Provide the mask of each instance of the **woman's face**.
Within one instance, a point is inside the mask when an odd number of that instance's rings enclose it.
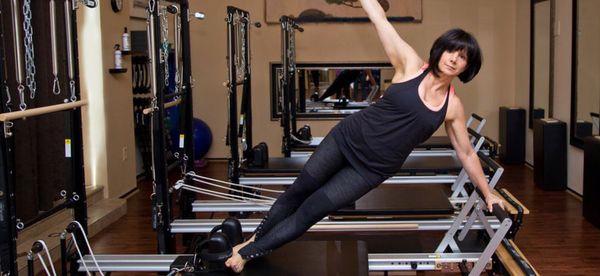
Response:
[[[439,61],[438,67],[441,72],[445,75],[452,76],[457,76],[463,72],[466,68],[468,64],[467,63],[467,54],[465,50],[458,50],[453,52],[445,51],[442,55]]]

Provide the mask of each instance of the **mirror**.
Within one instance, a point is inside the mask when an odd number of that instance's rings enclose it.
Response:
[[[342,63],[338,64],[326,63],[297,63],[296,81],[295,85],[296,113],[298,118],[315,119],[342,118],[361,110],[378,100],[387,87],[391,84],[395,69],[388,63]],[[271,63],[271,103],[272,119],[281,118],[282,89],[279,80],[284,72],[280,63]]]
[[[552,112],[553,82],[553,60],[554,44],[553,40],[554,6],[554,0],[531,0],[531,18],[530,49],[531,53],[530,58],[530,102],[529,127],[533,128],[533,119],[539,119],[553,116]]]
[[[598,78],[600,74],[600,36],[600,17],[598,17],[597,12],[600,8],[600,1],[594,0],[574,0],[573,3],[573,66],[571,116],[571,144],[583,148],[583,138],[594,135],[600,135],[600,119],[599,115],[600,111],[600,82]]]

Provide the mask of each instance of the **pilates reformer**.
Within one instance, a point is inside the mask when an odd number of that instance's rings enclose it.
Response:
[[[270,204],[275,198],[259,194],[263,192],[273,194],[280,194],[280,190],[257,187],[253,184],[240,184],[227,182],[209,178],[192,173],[188,173],[184,178],[176,183],[173,189],[184,189],[227,200],[216,201],[212,200],[197,200],[192,203],[192,212],[217,212],[221,211],[232,212],[254,212],[267,211]],[[405,179],[403,183],[418,183],[418,185],[411,185],[400,192],[383,193],[384,198],[390,194],[397,194],[407,201],[425,195],[435,198],[425,202],[418,201],[411,206],[394,206],[409,211],[399,211],[398,213],[408,212],[431,216],[436,215],[450,215],[454,213],[453,206],[459,206],[465,202],[468,195],[465,186],[468,178],[464,168],[455,179],[450,192],[445,185],[427,183],[425,177],[416,182],[415,179]],[[502,173],[502,168],[489,157],[480,153],[483,162],[495,172],[491,179]],[[365,196],[378,198],[382,195],[376,191],[383,189],[381,186]],[[238,195],[226,193],[233,188],[240,194]],[[383,182],[389,184],[400,180]],[[438,207],[433,209],[428,204]],[[430,213],[434,210],[438,211],[438,213]],[[429,214],[422,214],[428,210]],[[256,197],[256,202],[251,201]],[[397,201],[390,200],[390,202],[399,202]],[[368,199],[359,199],[364,200],[368,202]]]
[[[331,230],[335,225],[340,224],[340,231],[354,231],[359,228],[366,231],[370,230],[376,231],[390,227],[404,227],[404,225],[416,225],[418,230],[444,230],[453,220],[451,216],[455,214],[454,205],[463,205],[467,202],[468,194],[463,186],[457,187],[454,193],[449,199],[442,186],[437,185],[420,192],[418,196],[430,192],[431,201],[402,206],[402,202],[395,206],[397,210],[389,210],[388,214],[369,213],[374,219],[366,221],[348,221],[334,220],[330,217],[316,224],[310,231],[319,231],[321,227]],[[210,201],[196,201],[193,205],[193,211],[208,211],[212,212],[219,211],[265,211],[276,198],[248,191],[249,188],[261,192],[276,194],[281,193],[281,191],[271,189],[247,186],[242,184],[230,183],[188,173],[184,179],[177,182],[173,188],[175,190],[181,189],[203,194],[226,200],[214,202]],[[174,220],[171,224],[171,232],[176,233],[205,233],[214,227],[215,220]],[[428,211],[436,211],[428,215],[436,215],[443,219],[433,219],[429,221],[386,219],[382,220],[383,217],[391,214],[391,217],[407,215],[416,213],[422,217],[426,217],[427,205],[439,206]],[[480,153],[481,158],[494,172],[489,181],[490,188],[493,189],[503,172],[503,168],[487,156]],[[242,220],[242,227],[244,231],[253,231],[258,224],[260,220]],[[237,194],[226,193],[231,186],[238,187]],[[218,191],[210,187],[220,188],[224,191]],[[466,179],[466,171],[461,178]],[[411,195],[411,191],[405,190],[403,191]],[[424,209],[419,214],[418,208]],[[195,183],[203,184],[203,186],[195,185]],[[349,209],[346,214],[353,212]]]
[[[379,253],[373,250],[368,249],[368,271],[375,271],[418,270],[470,271],[470,275],[478,275],[484,270],[490,268],[490,259],[503,241],[511,226],[512,221],[504,211],[495,204],[493,216],[485,215],[483,209],[486,208],[478,192],[474,191],[465,204],[465,208],[449,224],[445,235],[434,253],[399,254]],[[182,263],[181,258],[188,259],[187,263],[195,263],[193,255],[91,255],[81,258],[79,271],[157,271],[166,272],[173,271],[174,264]],[[489,236],[489,241],[480,252],[462,252],[458,242],[464,240],[470,230],[484,230]],[[372,230],[375,225],[359,225],[347,223],[349,224],[334,226],[325,224],[317,225],[310,230],[315,232],[366,231]],[[399,226],[391,224],[380,224],[378,231],[400,231],[437,230],[434,225],[429,225],[429,229],[419,227],[416,223]],[[263,265],[262,269],[273,269],[268,266],[276,265],[270,262]],[[294,247],[303,242],[294,242],[290,246]],[[524,270],[527,275],[532,275],[528,270]],[[213,225],[207,233],[211,231],[217,225]],[[242,231],[247,231],[242,223]],[[532,270],[530,266],[526,266],[526,269]],[[447,252],[448,248],[451,252]]]
[[[464,208],[452,219],[436,221],[425,221],[413,220],[403,223],[396,221],[369,221],[365,222],[347,221],[340,222],[328,220],[324,220],[311,228],[308,232],[337,233],[408,231],[431,230],[446,230],[447,232],[434,253],[399,254],[380,253],[375,250],[368,249],[368,271],[422,270],[433,270],[454,271],[467,270],[473,275],[478,275],[485,269],[490,269],[490,259],[501,243],[504,248],[508,242],[504,239],[510,229],[513,222],[503,210],[495,205],[494,216],[488,216],[484,214],[485,205],[478,192],[474,190],[464,204]],[[194,255],[92,255],[83,257],[78,271],[92,271],[152,271],[167,272],[172,271],[175,264],[181,265],[181,258],[189,260],[194,259]],[[490,240],[480,252],[461,252],[459,244],[467,235],[470,230],[484,230],[490,236]],[[171,225],[173,233],[199,232],[208,233],[221,223],[216,220],[196,220],[194,228],[190,228],[190,222],[174,221]],[[260,221],[250,223],[246,220],[241,222],[241,231],[246,232],[253,231]],[[517,262],[524,265],[523,272],[528,275],[532,275],[532,269],[528,263],[522,260],[521,256],[515,255]],[[502,172],[502,168],[497,168],[497,172],[489,183],[492,188],[498,181]],[[254,268],[263,271],[272,269],[273,262],[262,263],[263,267]],[[304,242],[294,242],[287,247],[295,248],[306,246]],[[261,205],[268,204],[269,199],[254,199]],[[229,196],[226,194],[215,194],[219,196]],[[183,184],[180,188],[189,189]],[[449,247],[452,253],[446,252]],[[189,190],[197,192],[194,188]]]
[[[468,232],[468,220],[464,223],[454,223],[437,247],[434,253],[383,253],[370,240],[359,237],[337,241],[328,239],[306,240],[296,241],[286,245],[266,257],[255,260],[249,263],[241,275],[290,275],[312,273],[324,274],[365,275],[370,271],[435,270],[446,272],[460,272],[471,275],[478,275],[485,270],[499,270],[497,265],[491,266],[491,259],[499,259],[501,266],[524,275],[538,275],[513,242],[503,238],[511,221],[496,204],[493,214],[502,222],[502,227],[497,229],[485,228],[486,233],[489,237],[489,241],[472,252],[470,248],[461,253],[460,247]],[[172,254],[168,255],[140,254],[95,255],[80,223],[74,221],[68,225],[60,236],[61,244],[61,267],[64,274],[68,265],[67,258],[67,239],[69,234],[75,247],[77,259],[71,262],[71,268],[80,272],[106,274],[113,272],[152,272],[189,275],[228,275],[222,262],[231,255],[231,249],[223,248],[216,252],[207,254],[201,250],[196,249],[194,254]],[[50,270],[47,266],[41,253],[46,247],[44,241],[40,240],[34,243],[28,255],[28,275],[33,275],[33,259],[37,255],[47,275],[57,276],[50,253],[46,250],[46,257],[49,261]],[[473,215],[484,221],[489,219],[481,211],[481,205],[474,208]],[[78,238],[91,254],[84,256],[81,249],[77,244]],[[228,237],[237,233],[225,230],[225,221],[222,227],[214,230],[221,230]],[[241,235],[233,239],[235,244],[241,242]],[[383,237],[385,242],[395,240],[395,237]],[[293,254],[296,256],[291,263],[289,256]],[[448,247],[452,252],[445,252]],[[199,246],[207,243],[202,241]]]

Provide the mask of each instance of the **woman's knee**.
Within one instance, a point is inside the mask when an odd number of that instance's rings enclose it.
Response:
[[[318,190],[312,194],[308,200],[303,203],[301,207],[297,211],[298,224],[306,225],[309,227],[320,220],[327,215],[337,209],[337,206],[330,199],[322,190]]]

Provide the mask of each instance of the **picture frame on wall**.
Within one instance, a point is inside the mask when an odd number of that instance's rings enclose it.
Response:
[[[284,15],[294,18],[298,22],[312,22],[316,23],[321,22],[368,22],[369,20],[362,8],[358,0],[288,0],[284,1],[278,0],[265,0],[266,14],[266,22],[275,24],[279,23],[280,17]],[[422,18],[422,0],[378,0],[386,12],[388,19],[392,22],[421,22]]]
[[[147,1],[143,0],[134,0],[132,1],[128,1],[131,6],[130,7],[130,16],[131,18],[144,19],[147,17],[146,10],[148,3]]]

